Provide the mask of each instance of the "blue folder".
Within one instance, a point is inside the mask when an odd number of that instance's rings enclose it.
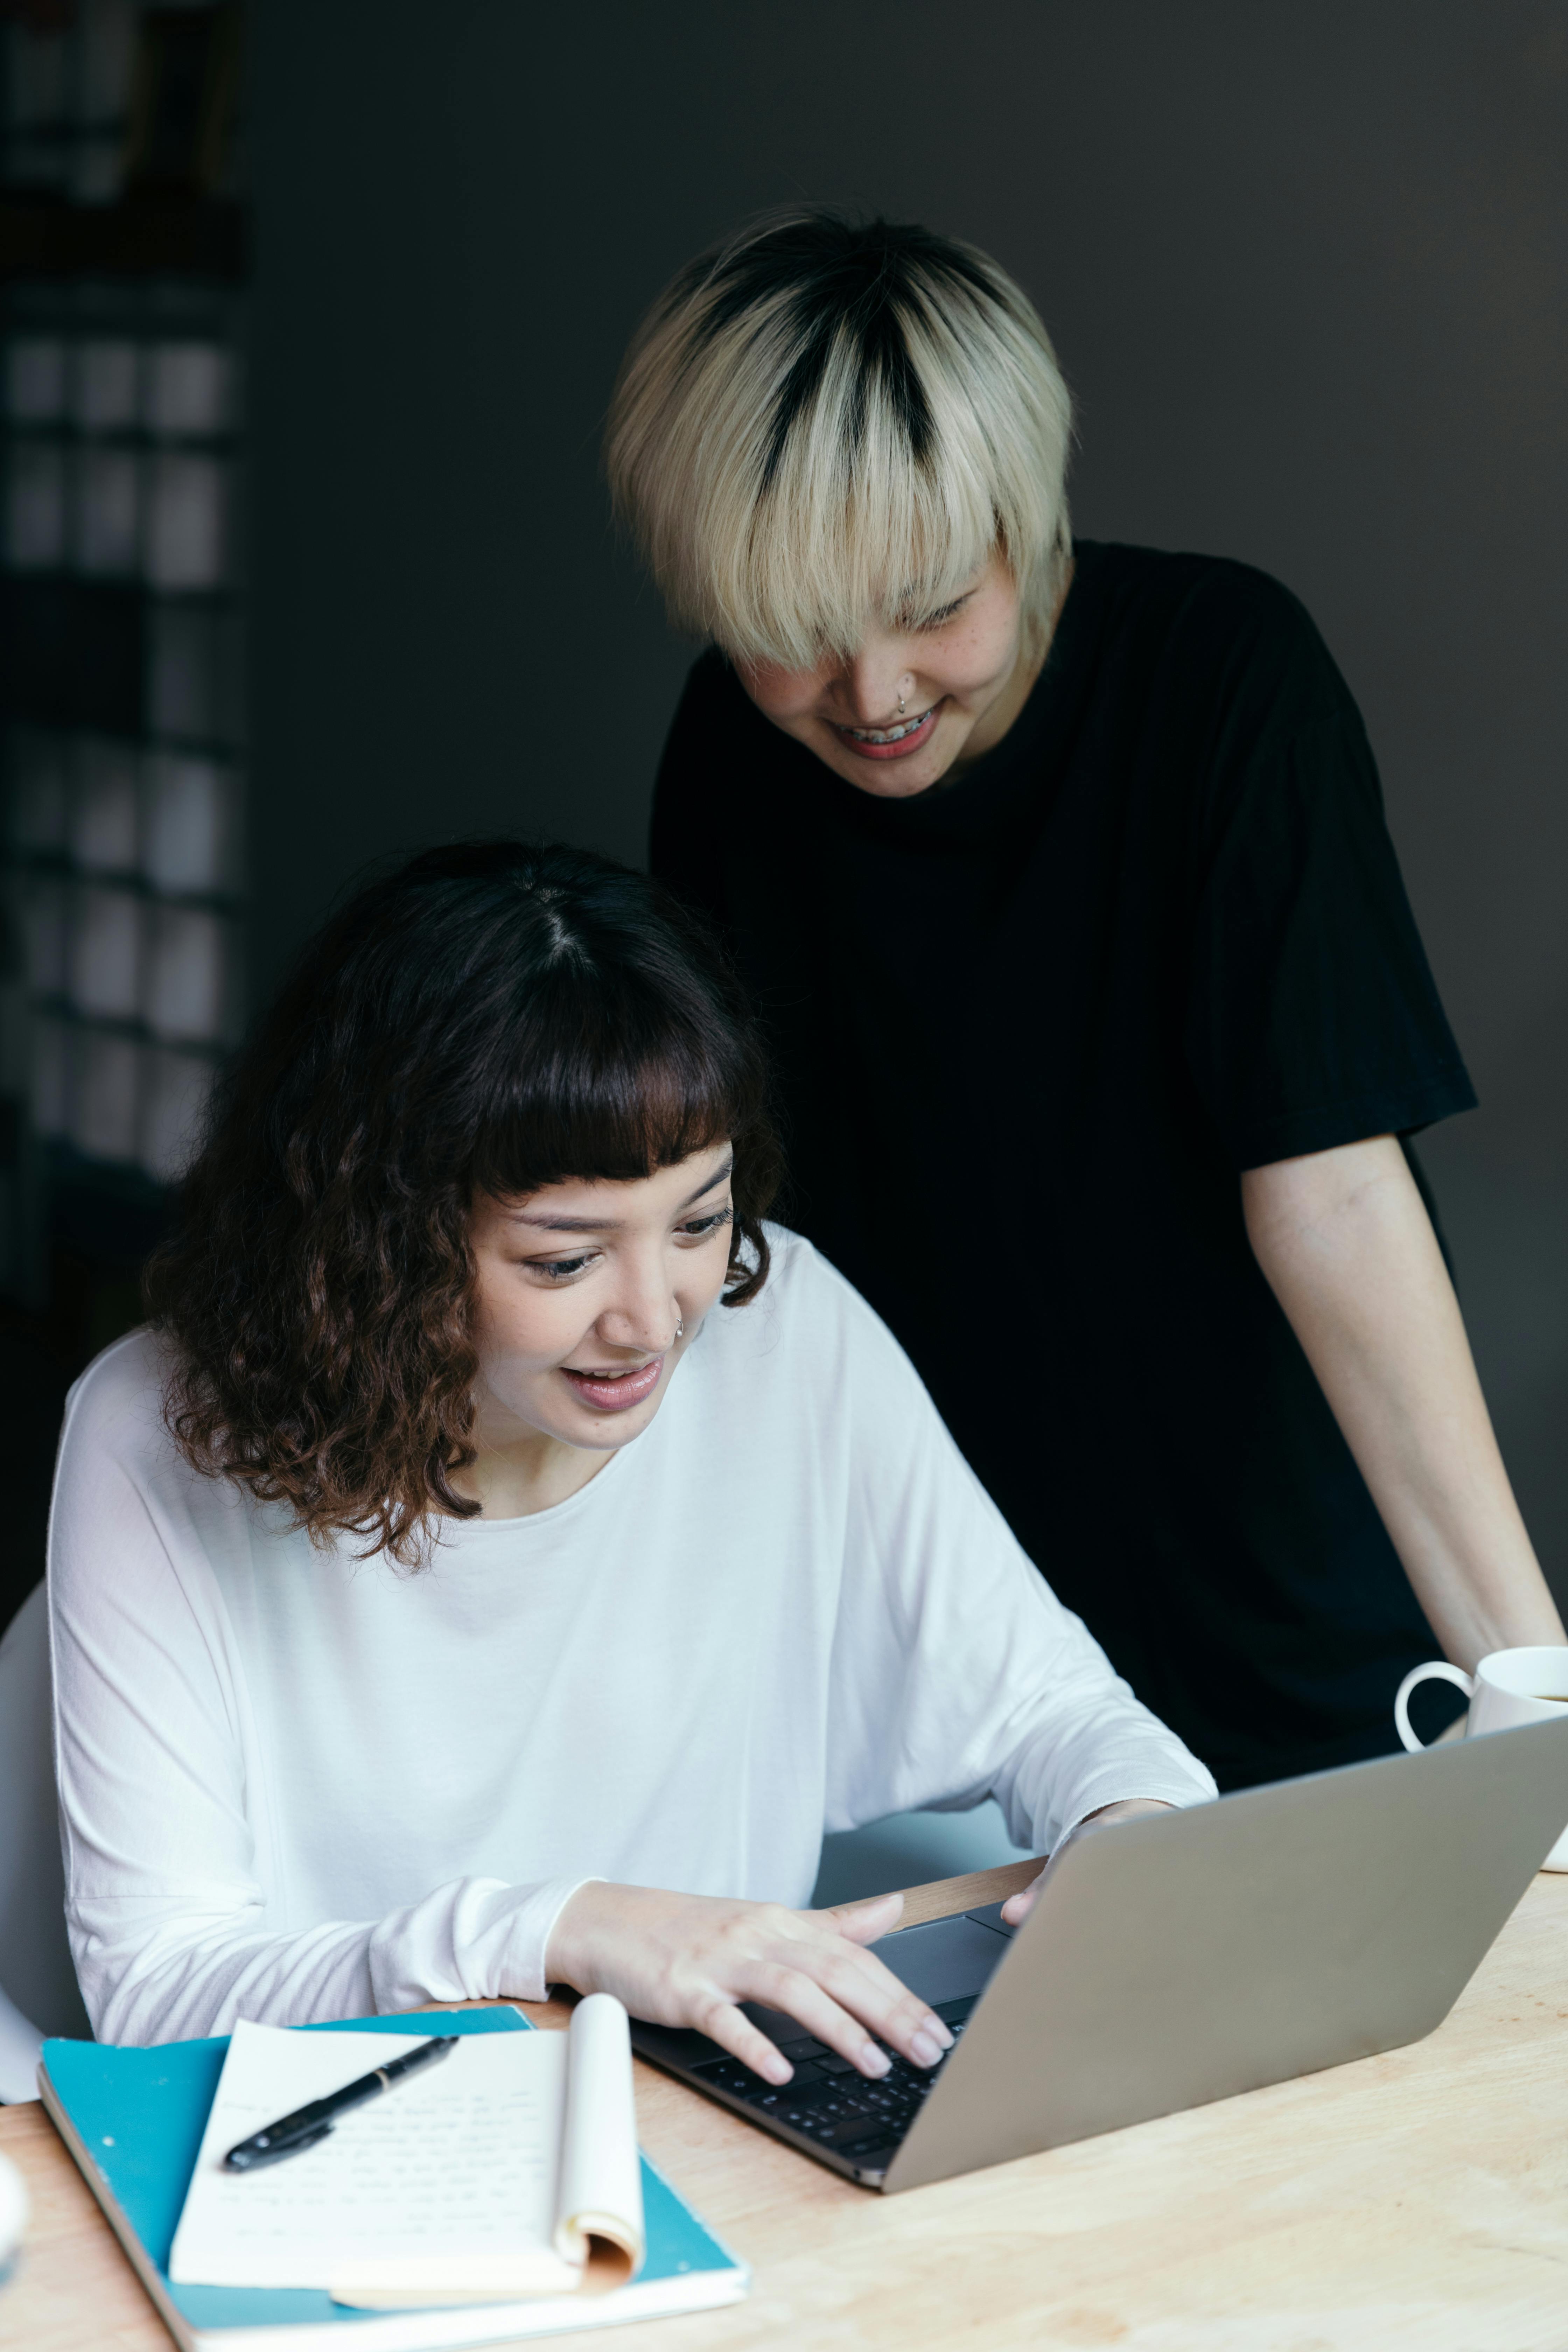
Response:
[[[604,2295],[574,2294],[489,2305],[389,2313],[356,2311],[333,2303],[324,2292],[177,2285],[167,2278],[169,2254],[229,2042],[220,2036],[142,2049],[51,2039],[44,2043],[39,2080],[46,2104],[171,2330],[187,2352],[203,2347],[246,2352],[250,2342],[303,2352],[323,2328],[358,2328],[360,2336],[333,2338],[334,2352],[423,2352],[655,2316],[739,2300],[746,2292],[748,2274],[644,2158],[642,2161],[647,2256],[636,2282]],[[405,2019],[381,2015],[299,2029],[474,2033],[531,2030],[514,2010],[500,2008],[444,2012],[437,2029],[428,2011]]]

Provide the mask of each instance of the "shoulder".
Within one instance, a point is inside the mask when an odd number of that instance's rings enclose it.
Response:
[[[88,1367],[68,1392],[57,1467],[55,1496],[56,1524],[75,1524],[84,1516],[100,1528],[106,1512],[114,1522],[129,1508],[146,1515],[164,1528],[207,1527],[254,1507],[231,1481],[200,1475],[176,1446],[165,1421],[165,1399],[175,1362],[166,1340],[145,1326],[108,1348]]]
[[[177,1452],[163,1423],[163,1398],[172,1362],[158,1335],[143,1328],[105,1349],[86,1370],[69,1391],[57,1465],[49,1538],[49,1580],[58,1603],[78,1607],[106,1590],[106,1562],[113,1562],[107,1582],[123,1595],[152,1561],[154,1583],[159,1581],[169,1528],[191,1520],[189,1491],[196,1477]]]
[[[673,792],[688,792],[712,783],[732,798],[736,761],[743,758],[749,769],[787,754],[789,740],[762,715],[744,689],[731,664],[719,649],[710,647],[690,667],[664,748],[656,790],[666,801]]]
[[[670,733],[668,749],[694,746],[705,739],[731,739],[737,733],[757,735],[759,740],[773,732],[745,691],[731,662],[717,647],[710,647],[695,661],[688,673]]]
[[[790,753],[800,750],[764,719],[746,694],[730,662],[711,647],[692,665],[665,742],[656,780],[650,832],[650,865],[655,875],[707,918],[723,926],[728,906],[730,869],[741,835],[750,844],[768,825],[762,808],[778,800]],[[747,789],[735,789],[742,777]]]
[[[1200,619],[1210,626],[1289,636],[1315,630],[1303,604],[1282,583],[1262,570],[1235,559],[1190,551],[1165,551],[1117,542],[1079,541],[1075,547],[1075,584],[1080,581],[1104,605],[1122,614],[1137,612],[1171,623]]]
[[[806,745],[763,716],[746,691],[733,665],[712,647],[693,665],[666,740],[655,783],[649,837],[651,871],[720,930],[754,990],[764,984],[751,961],[783,916],[786,936],[795,893],[817,889],[823,843],[842,826],[845,802],[860,800]]]
[[[198,1684],[206,1688],[226,1640],[222,1622],[226,1572],[248,1562],[247,1506],[228,1481],[201,1477],[181,1454],[163,1423],[164,1396],[174,1360],[159,1334],[143,1328],[109,1348],[90,1364],[70,1391],[56,1475],[48,1537],[47,1578],[60,1705],[90,1710],[106,1684],[128,1692],[146,1675],[148,1689],[165,1687],[172,1670],[184,1701]]]
[[[1258,568],[1226,557],[1085,541],[1077,555],[1094,636],[1121,651],[1120,669],[1130,662],[1193,706],[1205,700],[1289,702],[1300,720],[1354,716],[1354,704],[1321,633],[1301,601],[1279,581]]]
[[[143,1326],[103,1350],[77,1380],[68,1394],[61,1450],[85,1448],[113,1454],[124,1461],[151,1461],[169,1451],[163,1418],[163,1401],[172,1366],[163,1344],[151,1328]]]
[[[743,1307],[716,1308],[709,1319],[714,1336],[709,1357],[711,1376],[735,1382],[738,1391],[754,1392],[759,1383],[794,1392],[813,1412],[842,1412],[852,1395],[858,1406],[874,1393],[885,1398],[920,1388],[919,1378],[893,1335],[870,1305],[806,1238],[783,1226],[768,1223],[771,1271],[763,1290]]]
[[[888,1336],[886,1327],[859,1292],[805,1235],[770,1220],[764,1224],[771,1253],[769,1277],[756,1303],[771,1298],[775,1313],[793,1326],[843,1321],[858,1328],[862,1325]],[[735,1320],[747,1311],[742,1308],[734,1310]]]
[[[730,660],[717,646],[710,646],[699,656],[688,672],[679,708],[699,714],[711,714],[734,719],[747,712],[758,716]]]

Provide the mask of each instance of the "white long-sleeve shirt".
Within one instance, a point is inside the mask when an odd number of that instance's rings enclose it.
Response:
[[[1136,1795],[1186,1804],[1214,1793],[1210,1775],[1133,1697],[1078,1619],[1058,1603],[958,1454],[907,1359],[872,1311],[804,1240],[777,1231],[773,1275],[757,1301],[711,1311],[651,1424],[567,1502],[521,1519],[443,1522],[439,1548],[422,1571],[314,1547],[286,1516],[187,1467],[161,1424],[161,1347],[142,1331],[100,1355],[70,1393],[58,1476],[48,1574],[71,1948],[100,2038],[136,2043],[227,2030],[238,2017],[288,2023],[479,1995],[542,1996],[546,1940],[562,1903],[585,1877],[805,1904],[824,1834],[907,1809],[1000,1799],[1015,1840],[1044,1851],[1092,1810]]]

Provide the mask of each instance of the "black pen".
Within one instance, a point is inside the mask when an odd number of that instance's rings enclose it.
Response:
[[[413,2072],[447,2055],[460,2036],[437,2037],[347,2084],[343,2088],[287,2115],[232,2147],[223,2159],[223,2168],[237,2171],[253,2170],[302,2151],[330,2134],[335,2118],[383,2093]]]

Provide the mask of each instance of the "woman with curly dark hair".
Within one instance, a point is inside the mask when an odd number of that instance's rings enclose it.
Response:
[[[617,1992],[642,2017],[703,2029],[780,2082],[790,2069],[737,2004],[763,1997],[874,2076],[895,2050],[932,2063],[947,2031],[864,1947],[895,1923],[897,1897],[827,1914],[805,1910],[822,1833],[910,1807],[1001,1797],[1016,1837],[1049,1847],[1105,1810],[1201,1798],[1213,1781],[1129,1691],[1032,1569],[954,1450],[910,1366],[875,1316],[803,1240],[763,1222],[777,1177],[764,1066],[733,982],[704,937],[656,885],[582,853],[500,843],[436,850],[363,891],[321,932],[229,1079],[184,1189],[180,1229],[150,1272],[151,1325],[100,1356],[72,1392],[58,1476],[49,1580],[72,1950],[97,2032],[130,2042],[484,1995],[539,1997],[548,1979]],[[972,1202],[953,1201],[952,1254],[930,1278],[971,1286],[1005,1278],[970,1253]]]

